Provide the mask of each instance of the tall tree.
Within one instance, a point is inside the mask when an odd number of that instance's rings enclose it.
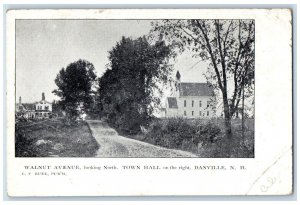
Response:
[[[171,42],[173,46],[179,47],[181,52],[186,49],[189,49],[195,53],[194,57],[199,57],[203,60],[208,62],[211,75],[211,80],[214,81],[216,86],[221,92],[223,102],[226,131],[228,138],[231,138],[231,120],[237,109],[239,109],[240,102],[243,91],[246,87],[249,88],[252,86],[244,85],[248,82],[254,83],[254,79],[248,81],[248,76],[254,73],[254,20],[194,20],[171,20],[157,21],[152,23],[152,34],[156,34],[159,33],[160,39],[162,35]],[[228,84],[232,82],[233,91],[230,96]]]
[[[150,44],[145,37],[141,37],[135,40],[128,38],[122,37],[121,41],[116,44],[109,53],[109,57],[110,63],[109,68],[99,80],[99,94],[101,103],[102,113],[106,115],[112,123],[121,128],[137,132],[141,125],[147,124],[148,120],[151,119],[154,109],[160,102],[161,84],[166,84],[169,79],[168,77],[171,71],[171,67],[168,63],[170,57],[172,53],[170,48],[162,41]]]
[[[62,109],[66,112],[68,120],[74,120],[78,115],[78,109],[84,110],[88,110],[92,101],[92,86],[96,79],[96,75],[94,71],[94,67],[93,64],[85,60],[79,60],[69,64],[66,68],[62,68],[57,75],[55,79],[55,82],[58,88],[53,91],[54,94],[60,97],[59,103],[62,107]]]

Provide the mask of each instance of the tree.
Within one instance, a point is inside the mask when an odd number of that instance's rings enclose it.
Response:
[[[243,70],[240,72],[244,72],[243,76],[242,89],[242,136],[244,140],[245,126],[245,97],[249,97],[253,96],[254,92],[254,58],[253,60],[254,55],[249,55],[246,60],[242,63],[240,64],[242,65],[240,69],[241,70]]]
[[[55,82],[58,88],[53,91],[54,94],[60,97],[59,104],[66,113],[68,120],[75,120],[79,113],[79,109],[84,110],[88,110],[91,103],[92,103],[92,99],[91,95],[92,91],[92,86],[96,79],[96,75],[94,71],[94,67],[92,63],[88,62],[89,61],[79,59],[78,61],[69,64],[66,68],[62,68],[57,75],[55,79]]]
[[[121,129],[126,130],[129,132],[136,132],[139,130],[141,125],[146,125],[151,118],[155,107],[160,104],[161,84],[165,84],[169,81],[168,77],[171,71],[171,67],[168,63],[168,58],[172,53],[170,48],[162,41],[158,41],[151,45],[144,36],[135,40],[128,38],[122,37],[121,41],[116,44],[109,53],[109,58],[110,62],[109,67],[104,74],[99,80],[99,95],[102,113],[107,117],[110,122]]]
[[[215,86],[221,91],[224,112],[226,132],[229,139],[232,137],[231,128],[231,121],[232,117],[239,108],[241,97],[245,88],[250,89],[254,83],[254,78],[250,78],[254,75],[254,20],[193,20],[171,20],[157,21],[152,23],[152,34],[159,33],[161,39],[161,35],[162,35],[171,42],[173,46],[178,47],[181,51],[188,49],[195,53],[194,57],[200,57],[203,61],[207,61],[209,65],[208,68],[211,74],[210,79],[215,82]],[[229,85],[232,81],[233,89],[232,96],[229,92]]]

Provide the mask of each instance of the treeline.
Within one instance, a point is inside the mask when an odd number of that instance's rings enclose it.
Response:
[[[140,37],[136,39],[123,37],[109,52],[109,67],[100,78],[96,78],[95,70],[93,64],[85,60],[79,60],[70,64],[65,68],[61,69],[55,80],[58,89],[53,91],[56,95],[60,97],[59,106],[64,110],[69,121],[73,121],[78,118],[83,111],[94,117],[102,118],[106,118],[109,123],[121,130],[128,133],[135,133],[139,131],[141,126],[147,125],[152,118],[155,108],[159,105],[162,92],[162,85],[169,83],[169,78],[172,68],[169,63],[169,58],[173,56],[172,49],[163,41],[158,41],[150,44],[146,37]]]

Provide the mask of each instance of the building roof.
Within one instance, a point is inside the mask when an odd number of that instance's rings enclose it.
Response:
[[[212,87],[208,86],[210,85],[206,83],[180,83],[179,90],[179,95],[182,96],[211,96],[213,95],[213,91]]]
[[[22,103],[23,107],[27,110],[35,110],[35,104],[33,103]]]
[[[49,104],[53,104],[52,103],[45,100],[41,100],[34,103],[36,104],[41,103],[42,104],[44,102]]]
[[[168,104],[169,108],[176,108],[177,109],[178,108],[177,101],[176,97],[168,97],[167,100],[168,100]]]

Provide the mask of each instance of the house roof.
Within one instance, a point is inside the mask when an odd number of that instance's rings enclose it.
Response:
[[[35,110],[35,104],[33,103],[22,103],[23,107],[27,110]]]
[[[41,103],[46,102],[44,103],[52,104],[52,103],[45,100],[41,100],[34,103],[36,104]]]
[[[212,96],[213,94],[213,89],[208,85],[210,84],[204,83],[180,83],[179,90],[180,97],[181,96]]]
[[[176,97],[168,97],[167,100],[168,100],[168,104],[169,108],[176,108],[177,109],[178,108],[177,101]]]

